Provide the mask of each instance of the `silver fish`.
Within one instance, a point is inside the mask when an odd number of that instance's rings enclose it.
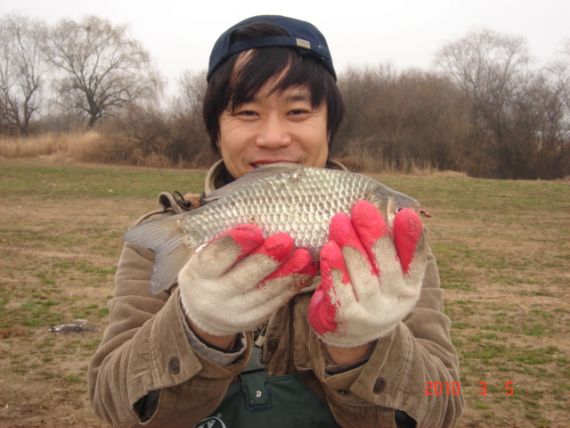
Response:
[[[407,207],[420,211],[419,202],[380,183],[372,178],[359,174],[340,170],[306,167],[297,164],[279,163],[259,168],[209,194],[205,200],[207,204],[194,210],[164,219],[144,223],[133,228],[126,233],[125,240],[132,244],[153,250],[155,254],[155,264],[150,291],[157,294],[172,285],[183,266],[198,248],[229,228],[241,224],[258,224],[267,236],[279,232],[285,232],[292,236],[297,246],[307,248],[316,256],[327,239],[330,218],[340,212],[349,213],[354,203],[362,199],[368,200],[381,210],[390,227],[397,210]]]

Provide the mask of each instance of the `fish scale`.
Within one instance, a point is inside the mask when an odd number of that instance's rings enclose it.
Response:
[[[326,242],[329,219],[338,212],[348,213],[354,202],[359,199],[368,192],[375,182],[364,176],[342,172],[335,173],[325,169],[307,168],[300,174],[283,173],[275,177],[261,179],[250,187],[244,188],[221,200],[216,200],[205,207],[206,215],[198,221],[192,216],[184,217],[183,230],[197,240],[188,239],[187,246],[196,247],[212,239],[230,227],[253,222],[261,227],[266,237],[277,232],[285,232],[293,237],[297,247],[305,247],[315,252]],[[197,225],[204,232],[199,235],[195,234]]]
[[[179,272],[195,250],[230,228],[242,224],[258,224],[266,236],[279,232],[288,233],[294,240],[296,246],[308,248],[315,256],[327,240],[330,219],[339,212],[349,213],[355,201],[367,199],[380,209],[390,225],[396,211],[404,206],[419,210],[420,206],[416,200],[387,187],[370,177],[346,171],[306,167],[296,164],[273,164],[258,169],[207,195],[205,205],[189,212],[156,221],[150,221],[139,225],[127,232],[125,241],[147,248],[155,252],[155,267],[150,291],[157,293],[170,287]]]

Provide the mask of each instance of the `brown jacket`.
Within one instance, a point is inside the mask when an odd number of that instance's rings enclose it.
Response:
[[[337,422],[344,427],[396,427],[395,410],[403,411],[417,422],[418,427],[450,427],[455,425],[463,410],[463,397],[443,394],[436,396],[428,389],[428,382],[459,382],[458,358],[450,338],[450,320],[443,312],[443,293],[435,260],[431,252],[421,295],[416,307],[392,333],[378,340],[369,360],[358,367],[339,372],[327,370],[327,361],[323,346],[309,328],[306,314],[311,292],[299,294],[272,317],[265,332],[261,355],[270,375],[295,373],[315,392],[326,400]],[[158,427],[190,427],[213,412],[222,400],[230,383],[246,366],[253,342],[251,334],[247,333],[245,354],[229,365],[219,366],[194,351],[188,339],[177,287],[154,296],[148,291],[154,256],[150,251],[125,245],[120,259],[116,276],[114,297],[109,302],[110,320],[102,341],[89,367],[89,393],[94,410],[100,417],[116,426],[142,426],[141,417],[151,409],[143,425]],[[206,191],[216,187],[219,165],[207,175]],[[172,208],[144,216],[142,221],[147,218],[170,214],[180,209],[170,201]]]

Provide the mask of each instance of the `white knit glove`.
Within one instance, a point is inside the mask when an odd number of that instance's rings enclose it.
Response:
[[[181,271],[178,277],[182,306],[189,319],[205,332],[217,336],[227,336],[253,329],[268,319],[270,315],[283,305],[311,281],[316,272],[316,267],[308,250],[294,247],[294,240],[286,233],[278,233],[264,239],[261,229],[254,225],[240,225],[229,230],[220,237],[209,243],[193,255]]]
[[[423,225],[417,213],[411,209],[403,209],[396,214],[391,231],[380,213],[369,201],[359,201],[354,205],[350,217],[342,213],[335,215],[330,223],[329,240],[322,248],[320,255],[321,282],[312,296],[308,311],[310,325],[317,335],[327,344],[338,347],[352,347],[368,343],[389,333],[414,307],[419,297],[426,266],[426,252],[423,237]]]

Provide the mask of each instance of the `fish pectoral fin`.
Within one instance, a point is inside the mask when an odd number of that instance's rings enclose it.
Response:
[[[150,289],[153,294],[157,294],[171,287],[176,280],[178,274],[191,255],[191,249],[183,242],[184,234],[179,222],[184,214],[179,214],[140,224],[129,230],[125,235],[125,241],[130,244],[152,250],[155,254],[155,263],[151,281]]]
[[[154,269],[151,280],[150,291],[154,294],[159,294],[161,291],[169,289],[177,280],[179,273],[190,258],[192,254],[191,249],[182,242],[174,248],[168,253],[159,252],[156,257]]]

